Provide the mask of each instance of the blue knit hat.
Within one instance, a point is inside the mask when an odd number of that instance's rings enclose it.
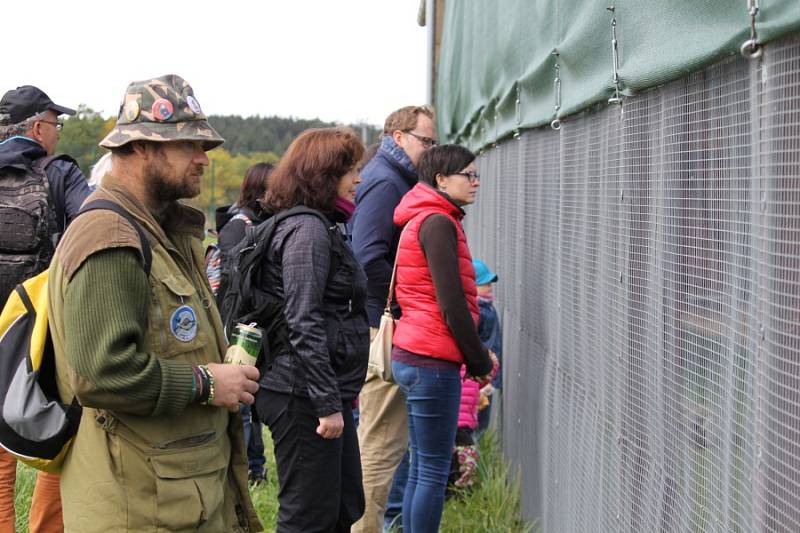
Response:
[[[476,275],[476,285],[484,285],[496,282],[498,281],[498,276],[488,268],[488,266],[482,261],[477,259],[473,259],[473,265]]]

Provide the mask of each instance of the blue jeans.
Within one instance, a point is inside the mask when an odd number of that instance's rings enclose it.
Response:
[[[460,368],[455,365],[445,368],[429,368],[413,366],[393,360],[392,369],[395,380],[405,394],[408,412],[411,464],[403,501],[403,533],[436,533],[439,529],[456,433],[461,391]]]
[[[244,440],[246,445],[250,478],[265,476],[264,468],[266,460],[262,434],[262,424],[252,415],[251,406],[244,404],[240,404],[240,412],[243,421],[244,435]]]
[[[403,531],[402,524],[402,508],[404,495],[409,473],[410,465],[410,458],[408,450],[395,471],[389,495],[384,516],[384,531],[388,531],[391,527],[395,527],[399,531]]]

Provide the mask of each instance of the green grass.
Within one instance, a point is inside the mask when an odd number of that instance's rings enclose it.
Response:
[[[526,533],[536,531],[535,526],[523,522],[520,517],[520,496],[518,482],[509,480],[509,468],[502,458],[495,433],[487,432],[480,441],[480,458],[476,483],[473,488],[449,499],[446,504],[440,531],[444,533],[468,532],[505,533]],[[264,435],[267,463],[267,482],[251,489],[251,495],[258,514],[266,531],[274,531],[278,507],[277,498],[278,491],[274,458],[269,430],[265,430]],[[36,471],[18,462],[15,504],[17,513],[16,528],[18,532],[27,532],[28,512]]]
[[[30,503],[36,477],[36,471],[28,466],[18,462],[17,465],[17,477],[15,495],[15,501],[16,519],[15,523],[16,531],[21,532],[28,532],[28,512],[30,508]]]
[[[483,434],[479,442],[480,453],[476,483],[473,487],[448,499],[446,503],[440,528],[441,533],[481,532],[492,533],[525,533],[538,531],[535,525],[522,521],[520,513],[520,490],[518,476],[510,474],[508,463],[504,461],[496,434],[490,430]]]
[[[204,237],[203,244],[203,249],[206,250],[209,245],[213,244],[217,244],[218,240],[216,236],[208,235],[208,234]]]
[[[264,443],[266,460],[265,469],[266,469],[267,481],[255,487],[251,488],[251,498],[264,528],[264,531],[275,531],[278,508],[278,488],[277,473],[273,451],[273,445],[269,429],[264,424],[262,433]]]

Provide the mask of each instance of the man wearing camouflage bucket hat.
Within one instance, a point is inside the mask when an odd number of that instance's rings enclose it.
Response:
[[[87,201],[104,200],[119,204],[136,223],[109,209],[92,210],[78,217],[63,237],[52,263],[49,288],[51,325],[60,393],[65,402],[77,398],[83,408],[80,427],[64,465],[61,484],[65,530],[77,532],[136,531],[235,532],[262,531],[249,495],[239,403],[252,404],[259,374],[255,367],[221,364],[227,344],[203,269],[203,214],[177,201],[199,195],[202,172],[209,162],[206,151],[224,142],[207,121],[188,83],[178,76],[170,75],[129,84],[115,127],[100,144],[112,151],[112,171]],[[144,266],[148,247],[152,258],[149,274]],[[142,229],[149,246],[143,246],[135,225]]]
[[[122,102],[116,126],[100,143],[102,147],[110,149],[121,147],[134,140],[144,140],[158,142],[181,140],[202,142],[204,149],[209,150],[225,142],[208,122],[188,83],[177,75],[169,75],[159,78],[130,84]]]

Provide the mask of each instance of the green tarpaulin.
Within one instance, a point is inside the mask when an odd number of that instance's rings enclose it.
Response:
[[[549,124],[556,116],[564,118],[598,103],[605,103],[613,94],[612,17],[616,19],[619,85],[622,95],[629,96],[679,78],[732,54],[738,54],[741,46],[751,35],[747,0],[622,0],[607,3],[594,0],[448,0],[446,4],[436,92],[436,101],[441,138],[449,142],[460,142],[476,150],[512,134],[517,130]],[[770,41],[800,31],[800,0],[759,0],[756,27],[759,42],[767,44],[763,51],[768,54]],[[560,112],[555,112],[557,60],[560,82]],[[606,8],[614,4],[614,13]]]

